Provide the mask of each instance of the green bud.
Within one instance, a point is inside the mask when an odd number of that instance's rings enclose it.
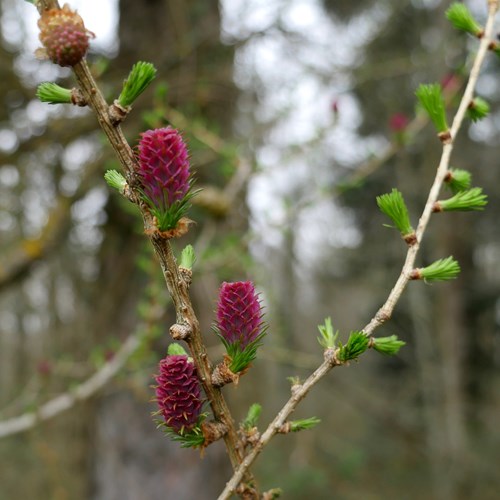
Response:
[[[187,352],[185,350],[180,344],[176,343],[173,343],[168,346],[168,355],[183,355],[188,356]]]
[[[339,342],[339,352],[337,355],[339,361],[344,362],[355,359],[367,350],[369,345],[369,338],[363,333],[358,331],[354,331],[350,333],[348,341],[344,347]]]
[[[467,109],[467,116],[474,122],[482,119],[488,115],[490,111],[490,107],[487,101],[486,101],[480,97],[475,97],[470,103]]]
[[[393,336],[378,338],[372,338],[372,348],[382,354],[391,356],[397,354],[402,346],[406,344],[404,341],[399,340],[396,335],[391,335]]]
[[[413,234],[414,231],[410,223],[408,211],[402,195],[397,189],[392,189],[392,193],[381,195],[376,198],[377,203],[381,211],[390,218],[391,218],[395,225],[402,235],[403,237],[407,237]]]
[[[459,169],[450,169],[444,181],[455,195],[456,193],[470,189],[471,181],[471,175],[468,171]]]
[[[482,27],[477,22],[464,4],[459,2],[454,2],[447,10],[445,14],[448,19],[456,29],[466,32],[474,36],[478,37],[482,35],[483,31]]]
[[[260,404],[255,403],[250,406],[247,415],[245,419],[242,423],[242,427],[246,430],[249,430],[257,426],[257,422],[262,412],[262,408]]]
[[[339,334],[338,330],[335,332],[332,325],[332,321],[329,316],[325,321],[324,325],[318,325],[318,329],[322,337],[318,337],[318,343],[326,349],[335,347],[337,338]]]
[[[487,195],[483,194],[482,189],[477,187],[464,191],[460,191],[450,198],[445,200],[438,200],[434,207],[434,212],[451,211],[477,211],[484,210],[484,206],[487,205]]]
[[[423,280],[427,282],[436,281],[444,281],[454,279],[457,277],[460,272],[460,267],[457,261],[451,256],[447,258],[438,260],[432,264],[424,268],[413,269],[409,279],[416,280]]]
[[[54,83],[48,82],[44,82],[39,85],[36,92],[36,95],[41,102],[45,102],[51,104],[63,104],[72,103],[71,94],[71,90],[61,87]]]
[[[293,432],[297,432],[303,430],[310,429],[314,427],[321,422],[321,420],[315,417],[310,417],[310,418],[291,421],[289,422],[290,424],[290,431]]]
[[[415,93],[421,104],[427,112],[430,118],[434,124],[439,134],[446,133],[449,129],[446,119],[444,101],[442,95],[442,89],[440,84],[426,84],[428,85],[421,84]]]
[[[109,186],[115,189],[123,195],[127,182],[123,175],[115,170],[107,170],[104,176],[106,181]]]
[[[137,98],[147,87],[156,76],[156,69],[151,63],[139,61],[135,64],[127,78],[124,82],[122,91],[118,99],[118,103],[125,108],[131,105]]]
[[[179,266],[189,270],[191,270],[196,260],[194,249],[192,245],[187,245],[182,251]]]

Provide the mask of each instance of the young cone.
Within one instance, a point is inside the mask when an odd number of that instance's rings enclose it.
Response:
[[[256,351],[265,332],[262,316],[262,309],[252,281],[228,283],[224,282],[221,286],[217,311],[217,320],[216,331],[223,342],[231,361],[229,368],[235,373],[243,370],[256,356]]]
[[[156,396],[160,411],[165,421],[166,426],[177,433],[182,434],[194,428],[197,424],[201,415],[202,403],[200,385],[197,375],[195,366],[186,355],[168,355],[159,363],[159,374],[156,378]]]
[[[52,9],[43,12],[38,22],[40,31],[39,38],[45,49],[47,57],[55,63],[61,66],[73,66],[82,60],[88,50],[89,44],[89,39],[95,36],[85,28],[83,20],[76,12],[71,10],[66,3],[62,9]]]
[[[138,173],[143,185],[143,193],[145,200],[149,206],[152,214],[156,217],[158,229],[164,231],[175,229],[179,221],[189,207],[188,202],[193,193],[190,190],[190,168],[187,147],[178,131],[171,127],[145,131],[141,136],[138,148],[139,152],[139,169]]]

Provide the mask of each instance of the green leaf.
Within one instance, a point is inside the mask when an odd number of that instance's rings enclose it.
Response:
[[[119,104],[124,107],[129,107],[147,87],[156,76],[156,69],[153,64],[147,62],[139,61],[133,66],[131,71],[127,78],[124,82],[122,91],[118,99]]]
[[[417,269],[415,275],[415,279],[422,279],[427,282],[436,281],[444,281],[454,279],[457,277],[460,272],[460,267],[457,261],[451,256],[444,259],[437,260],[432,264],[424,268]]]
[[[490,107],[487,101],[481,98],[476,96],[470,103],[467,109],[467,116],[474,122],[482,119],[488,115],[490,111]]]
[[[414,233],[414,231],[410,223],[408,211],[402,195],[397,189],[392,189],[392,193],[381,195],[376,198],[377,203],[381,211],[390,218],[391,218],[395,225],[402,235],[404,237],[408,236]]]
[[[391,356],[397,354],[401,348],[406,344],[404,341],[399,340],[396,334],[388,337],[372,338],[372,347],[377,351],[382,354]]]
[[[45,102],[51,104],[63,104],[72,103],[71,96],[71,90],[61,87],[54,83],[48,82],[44,82],[39,85],[36,92],[36,95],[41,102]]]
[[[246,430],[249,430],[257,426],[257,422],[262,412],[262,408],[260,404],[255,403],[250,406],[247,415],[245,419],[242,423],[242,427]]]
[[[436,203],[436,211],[477,211],[484,210],[484,206],[487,205],[487,195],[483,194],[482,189],[477,187],[464,191],[460,191],[450,198],[445,200],[438,200]]]
[[[450,169],[444,181],[451,190],[455,194],[459,192],[466,191],[470,189],[471,183],[471,175],[468,171],[459,169]]]
[[[345,346],[340,345],[340,349],[337,356],[340,362],[344,362],[355,359],[367,350],[369,345],[369,338],[363,333],[358,331],[354,331],[350,333],[348,341]]]
[[[427,112],[439,133],[445,132],[449,130],[446,118],[444,102],[442,95],[442,89],[440,84],[421,84],[415,93],[421,104]]]
[[[454,2],[447,10],[445,14],[448,19],[456,29],[466,32],[474,36],[479,36],[483,33],[483,29],[477,22],[464,4],[459,2]]]
[[[331,317],[327,317],[323,325],[318,325],[318,329],[322,337],[318,337],[318,343],[326,349],[335,347],[337,338],[339,334],[338,330],[335,332],[333,328],[332,323]]]

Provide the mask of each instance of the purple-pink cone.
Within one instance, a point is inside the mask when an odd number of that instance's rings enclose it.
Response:
[[[141,139],[138,146],[139,154],[139,175],[142,181],[145,195],[151,200],[156,207],[163,210],[169,207],[175,202],[183,199],[189,191],[190,183],[189,161],[187,147],[178,131],[170,126],[158,129],[149,130],[141,134]]]
[[[223,283],[220,289],[217,311],[217,326],[219,334],[223,337],[228,344],[233,344],[239,341],[241,350],[242,350],[262,333],[262,309],[252,281],[243,282]]]
[[[202,401],[200,394],[200,384],[196,372],[195,365],[189,361],[187,355],[168,355],[160,361],[159,368],[160,373],[156,378],[157,383],[156,392],[156,396],[160,411],[164,418],[166,425],[178,433],[192,429],[197,423],[201,413]]]

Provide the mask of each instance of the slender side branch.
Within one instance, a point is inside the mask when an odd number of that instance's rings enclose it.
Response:
[[[493,32],[494,17],[498,9],[499,0],[488,0],[489,12],[484,34],[470,74],[469,80],[453,122],[450,132],[451,137],[450,141],[443,145],[443,151],[437,172],[416,231],[417,242],[409,247],[401,273],[386,301],[373,318],[363,330],[366,335],[372,335],[373,331],[389,319],[409,280],[420,245],[431,215],[433,206],[437,199],[449,166],[449,162],[455,139],[463,121],[468,106],[474,94],[481,67],[486,56]],[[268,427],[253,448],[245,457],[240,465],[217,500],[225,500],[229,499],[237,486],[241,481],[245,472],[252,464],[263,449],[286,421],[288,417],[313,386],[333,368],[338,365],[333,354],[333,358],[327,358],[306,381],[295,389],[291,397]],[[324,352],[327,356],[329,350]]]
[[[493,29],[494,17],[498,9],[498,0],[489,2],[489,13],[484,34],[473,64],[468,82],[452,124],[450,131],[451,139],[448,143],[444,144],[439,166],[425,206],[416,231],[417,240],[415,245],[409,248],[403,268],[399,277],[387,300],[367,326],[363,330],[367,335],[371,335],[375,329],[389,319],[408,282],[419,250],[423,235],[428,225],[434,204],[437,200],[440,190],[449,167],[449,163],[456,137],[462,124],[469,104],[474,95],[474,90],[479,76],[480,70],[486,56],[491,40]]]
[[[80,401],[87,399],[98,392],[101,389],[119,372],[133,353],[137,350],[141,343],[138,335],[132,334],[125,341],[111,360],[106,363],[92,376],[73,390],[69,392],[59,395],[41,406],[34,412],[28,412],[22,415],[0,422],[0,438],[27,431],[43,421],[48,420],[63,412],[68,410]]]
[[[307,379],[302,385],[294,385],[291,398],[290,398],[267,428],[250,452],[246,455],[237,471],[236,471],[217,500],[224,500],[229,499],[242,479],[246,470],[250,467],[260,453],[287,420],[290,415],[315,384],[319,382],[331,369],[340,364],[336,359],[334,351],[330,349],[325,352],[325,360]]]

